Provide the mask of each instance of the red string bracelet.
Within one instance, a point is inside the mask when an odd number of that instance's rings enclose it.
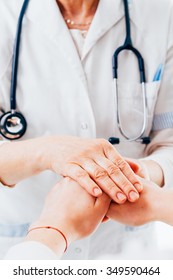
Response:
[[[64,239],[65,240],[65,244],[66,244],[64,252],[66,252],[67,248],[68,248],[68,244],[66,236],[62,233],[64,232],[62,232],[58,229],[54,227],[50,226],[42,226],[38,227],[32,228],[28,231],[28,235],[31,231],[39,229],[51,229],[56,231],[59,232]]]

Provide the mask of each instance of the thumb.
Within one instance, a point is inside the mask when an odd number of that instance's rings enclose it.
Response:
[[[140,168],[140,166],[137,162],[137,161],[129,159],[130,158],[125,158],[126,162],[128,163],[135,174],[139,172]]]

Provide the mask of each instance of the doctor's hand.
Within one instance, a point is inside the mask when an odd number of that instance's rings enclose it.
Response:
[[[142,187],[134,172],[129,165],[110,143],[108,141],[101,139],[82,139],[82,138],[63,136],[65,137],[53,137],[45,138],[44,152],[46,165],[48,164],[47,168],[63,176],[72,178],[76,181],[93,196],[97,197],[101,195],[102,191],[109,195],[111,199],[120,204],[128,200],[132,202],[136,201],[139,197],[139,192],[142,192]],[[137,173],[138,166],[135,162],[133,166]]]
[[[73,241],[87,236],[93,232],[101,222],[103,218],[108,210],[110,203],[110,198],[106,194],[102,194],[99,198],[95,198],[89,194],[82,188],[80,187],[78,183],[73,180],[69,178],[64,178],[51,190],[47,197],[41,214],[39,218],[35,223],[31,225],[31,229],[36,227],[49,226],[60,229],[67,238],[68,245]],[[26,240],[31,241],[38,241],[46,245],[58,254],[58,252],[63,251],[65,247],[65,243],[63,237],[56,231],[49,229],[42,228],[40,229],[34,230],[29,233]]]
[[[138,226],[154,221],[162,221],[162,215],[165,210],[163,212],[163,210],[166,206],[168,201],[165,200],[166,191],[165,190],[158,187],[157,185],[150,181],[143,179],[141,179],[144,188],[140,196],[139,200],[134,203],[129,203],[131,202],[127,201],[122,205],[119,205],[113,202],[111,203],[110,207],[106,216],[123,224],[129,225],[132,226]],[[173,193],[172,191],[172,195],[173,197]]]
[[[48,137],[43,137],[27,140],[15,142],[7,142],[0,146],[1,155],[0,160],[0,181],[3,185],[11,187],[13,186],[22,180],[38,174],[46,170],[51,170],[65,177],[70,177],[76,181],[93,196],[97,197],[101,195],[102,191],[109,195],[111,199],[120,204],[128,200],[132,202],[136,201],[139,197],[139,192],[142,191],[142,187],[135,173],[138,169],[138,165],[134,163],[133,166],[133,170],[126,161],[107,140],[99,139],[84,139],[75,137],[63,136],[50,136]]]

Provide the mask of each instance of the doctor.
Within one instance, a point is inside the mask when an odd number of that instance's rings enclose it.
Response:
[[[0,174],[1,182],[9,186],[16,185],[14,189],[1,188],[0,203],[0,229],[1,243],[0,248],[4,251],[26,234],[29,225],[41,211],[44,198],[52,184],[56,182],[58,174],[71,177],[92,194],[100,195],[103,190],[117,203],[122,203],[128,200],[132,202],[136,201],[142,188],[137,178],[122,157],[131,157],[131,167],[134,158],[139,159],[138,164],[145,167],[146,172],[150,179],[161,187],[170,185],[173,180],[172,175],[173,161],[171,155],[173,148],[173,100],[172,93],[173,83],[172,79],[173,65],[173,38],[172,1],[154,0],[147,0],[143,1],[133,0],[129,4],[132,39],[134,45],[141,53],[145,62],[147,110],[147,122],[145,133],[152,139],[149,145],[143,145],[137,141],[127,142],[121,135],[116,119],[117,105],[115,101],[115,84],[112,77],[112,58],[116,48],[122,45],[126,34],[125,30],[124,7],[122,0],[78,1],[30,0],[23,22],[17,85],[17,109],[24,114],[28,124],[26,132],[19,142],[2,143],[0,162],[1,169]],[[136,240],[137,248],[154,248],[154,233],[150,226],[137,229],[112,222],[101,226],[91,238],[73,244],[65,258],[79,259],[94,258],[106,253],[115,255],[127,247],[129,240]],[[132,138],[139,133],[143,124],[141,84],[139,82],[139,72],[135,57],[130,52],[124,51],[119,58],[118,81],[119,103],[123,126]],[[23,0],[10,1],[0,0],[0,26],[3,38],[0,47],[1,58],[0,63],[0,84],[1,108],[5,111],[9,111],[11,71],[11,65],[17,20],[23,3]],[[111,136],[117,137],[122,140],[114,149],[106,140],[94,139],[99,138],[107,139]],[[153,9],[158,13],[156,19],[152,13]],[[159,68],[162,75],[157,75]],[[132,169],[137,170],[135,163]],[[132,252],[131,258],[135,257]]]

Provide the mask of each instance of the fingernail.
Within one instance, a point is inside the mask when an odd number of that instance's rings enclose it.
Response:
[[[143,190],[143,186],[139,183],[135,183],[137,184],[134,184],[134,186],[139,192]]]
[[[126,200],[127,197],[122,193],[118,192],[117,195],[116,195],[119,200],[122,201]]]
[[[102,192],[99,188],[95,188],[93,189],[94,195],[98,196],[102,194]]]
[[[131,191],[129,194],[130,199],[133,201],[137,200],[139,198],[139,194],[137,192]]]

